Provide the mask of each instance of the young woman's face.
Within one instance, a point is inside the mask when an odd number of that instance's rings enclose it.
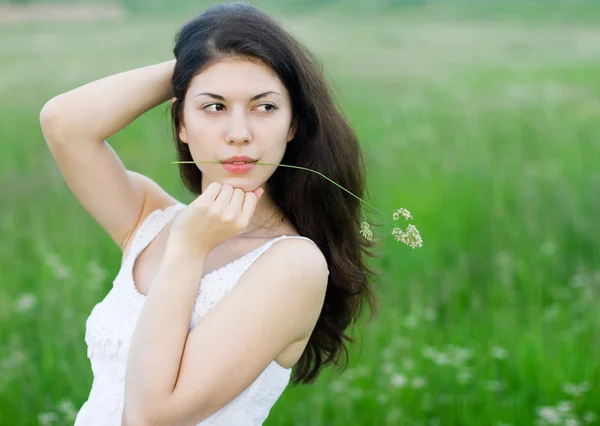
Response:
[[[295,132],[291,127],[292,112],[288,92],[275,73],[267,65],[238,58],[229,58],[218,61],[193,78],[187,91],[179,134],[181,141],[188,144],[194,161],[223,161],[232,156],[247,156],[264,163],[279,163],[284,155],[288,142],[292,140]],[[248,172],[236,173],[228,170],[221,164],[196,164],[202,172],[202,191],[213,181],[238,187],[246,191],[252,191],[265,183],[278,166],[255,165]]]

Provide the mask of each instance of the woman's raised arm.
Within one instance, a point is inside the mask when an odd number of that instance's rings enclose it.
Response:
[[[54,97],[43,106],[40,115],[40,121],[45,140],[64,179],[77,199],[120,247],[124,249],[132,232],[150,211],[177,202],[149,178],[135,172],[128,171],[105,139],[113,135],[150,109],[166,101],[172,96],[171,81],[175,60],[157,64],[120,73],[100,79]],[[145,152],[140,140],[140,154]]]

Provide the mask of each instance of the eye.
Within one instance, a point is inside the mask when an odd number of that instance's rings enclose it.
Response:
[[[267,109],[262,111],[269,113],[270,113],[278,109],[275,105],[266,103],[267,104],[262,104],[257,106],[260,107],[270,107]],[[224,105],[220,103],[214,103],[206,106],[202,108],[203,110],[208,111],[208,108],[213,107],[217,108],[220,107],[224,108]],[[219,112],[223,110],[221,109],[213,110],[215,109],[212,110],[208,112]]]
[[[260,107],[264,106],[267,107],[272,107],[264,112],[270,113],[278,109],[275,105],[271,104],[262,104],[257,107]]]
[[[214,103],[209,105],[208,105],[202,108],[204,110],[208,110],[209,107],[215,106],[219,106],[224,107],[224,105],[220,103]],[[211,111],[209,112],[217,112],[219,111]]]

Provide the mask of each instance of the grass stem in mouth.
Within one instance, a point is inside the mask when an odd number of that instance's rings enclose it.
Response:
[[[318,174],[353,196],[369,206],[378,212],[383,216],[387,223],[389,222],[385,214],[378,209],[373,206],[337,183],[321,173],[317,171],[299,166],[295,166],[282,164],[274,164],[270,163],[254,162],[254,164],[280,166],[300,169],[310,171],[314,173]],[[205,161],[201,162],[193,161],[174,161],[173,164],[197,163],[200,164],[219,164],[219,162],[211,162]]]
[[[393,227],[391,234],[393,235],[395,239],[413,248],[422,247],[422,239],[418,230],[411,223],[405,231],[398,227]],[[350,194],[382,215],[386,223],[390,223],[388,219],[384,213],[337,183],[321,173],[311,169],[298,166],[294,166],[282,164],[263,163],[258,161],[253,164],[280,166],[300,169],[310,171],[318,174]],[[369,225],[366,219],[360,223],[361,233],[367,240],[372,240],[372,233],[369,228]],[[393,219],[396,220],[401,217],[407,220],[412,218],[408,210],[403,208],[396,210],[393,214]],[[221,162],[207,162],[185,161],[176,161],[172,164],[199,163],[212,164]]]

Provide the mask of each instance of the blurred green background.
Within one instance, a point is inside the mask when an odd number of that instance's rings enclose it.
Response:
[[[379,317],[352,330],[361,347],[352,349],[350,368],[341,375],[327,369],[312,387],[288,388],[272,410],[265,425],[452,425],[487,426],[600,424],[600,273],[598,249],[600,238],[600,2],[559,0],[436,1],[414,0],[282,0],[250,2],[271,13],[318,56],[343,110],[359,135],[368,167],[369,202],[390,215],[401,206],[411,210],[425,247],[413,250],[394,241],[389,228],[374,228],[382,256],[372,263],[384,272],[373,285],[382,302]],[[111,1],[65,2],[48,12],[49,2],[18,1],[0,4],[0,351],[0,425],[69,425],[90,391],[92,376],[84,340],[85,322],[94,305],[104,299],[120,266],[120,251],[74,199],[49,154],[39,126],[39,111],[50,97],[107,75],[170,59],[173,37],[180,25],[212,1]],[[109,140],[128,168],[148,175],[185,203],[192,199],[179,181],[170,134],[167,108],[164,104],[150,111]],[[364,212],[375,221],[382,220],[367,207]]]

